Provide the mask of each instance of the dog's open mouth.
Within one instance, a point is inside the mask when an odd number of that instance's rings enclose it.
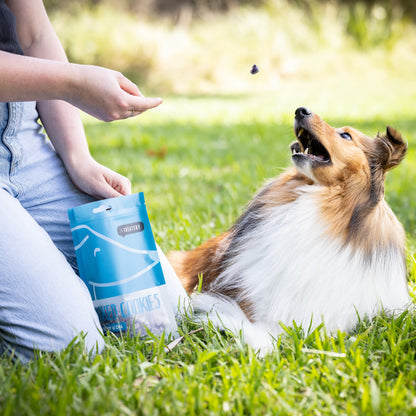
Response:
[[[291,146],[292,153],[292,157],[308,157],[311,161],[319,163],[330,163],[331,161],[329,153],[316,136],[307,130],[299,126],[295,131],[298,142],[294,142]]]

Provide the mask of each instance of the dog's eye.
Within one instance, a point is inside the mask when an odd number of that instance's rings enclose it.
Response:
[[[343,132],[344,133],[340,133],[340,135],[343,139],[348,140],[352,140],[352,138],[350,134],[349,133]]]

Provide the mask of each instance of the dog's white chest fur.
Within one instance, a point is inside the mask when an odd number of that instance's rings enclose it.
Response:
[[[196,296],[194,301],[197,308],[210,312],[210,318],[217,321],[211,308],[220,311],[220,322],[234,331],[240,326],[244,330],[247,340],[256,339],[255,344],[263,344],[255,333],[259,326],[273,335],[280,332],[279,321],[290,326],[294,321],[306,330],[323,322],[329,331],[349,331],[358,323],[358,317],[371,317],[380,310],[399,310],[404,308],[409,301],[407,290],[405,264],[399,248],[376,249],[370,259],[361,250],[342,245],[341,239],[334,238],[328,231],[328,225],[322,220],[315,193],[315,186],[306,186],[300,197],[290,204],[273,207],[251,232],[247,233],[226,268],[215,282],[213,289],[238,287],[241,292],[240,298],[251,306],[252,322],[244,322],[244,314],[236,312],[237,305],[223,299],[219,300],[209,293]]]

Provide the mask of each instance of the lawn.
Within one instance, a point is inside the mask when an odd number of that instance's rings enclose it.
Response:
[[[2,415],[211,415],[215,414],[262,415],[342,414],[347,415],[399,415],[416,414],[416,313],[409,312],[392,319],[382,315],[372,323],[363,321],[353,334],[326,335],[325,331],[308,333],[303,328],[287,328],[278,341],[274,352],[261,359],[236,336],[220,333],[209,325],[190,335],[198,326],[186,317],[179,327],[186,339],[170,352],[164,349],[167,339],[150,337],[146,339],[106,337],[107,347],[103,354],[89,359],[78,345],[72,345],[58,355],[39,353],[37,359],[26,365],[11,362],[6,356],[0,359],[0,409]],[[307,106],[334,125],[350,124],[372,135],[390,124],[403,132],[409,143],[409,153],[405,162],[387,176],[386,198],[406,228],[408,239],[408,261],[410,290],[415,282],[413,252],[416,242],[415,132],[416,122],[413,113],[416,87],[400,78],[391,77],[388,86],[377,87],[377,80],[340,81],[327,79],[325,86],[307,81],[290,80],[271,93],[220,96],[168,96],[161,107],[136,119],[108,124],[84,118],[92,152],[97,159],[132,179],[134,191],[144,191],[156,239],[165,251],[190,248],[228,228],[265,179],[279,174],[290,162],[289,143],[293,140],[292,125],[294,110],[301,105]]]
[[[305,105],[334,126],[351,125],[372,136],[390,125],[401,131],[408,141],[409,151],[406,161],[386,176],[386,199],[406,229],[409,289],[413,297],[416,280],[416,119],[414,110],[416,99],[414,26],[408,24],[395,45],[356,50],[334,18],[334,8],[317,9],[312,17],[288,6],[291,2],[274,2],[287,6],[270,11],[245,9],[234,15],[209,19],[187,29],[161,25],[153,21],[137,25],[135,16],[121,17],[112,9],[98,9],[97,14],[57,14],[53,20],[71,58],[83,62],[95,58],[99,64],[119,64],[122,69],[140,71],[137,55],[147,64],[144,89],[155,90],[165,99],[160,107],[133,119],[105,124],[85,116],[84,120],[91,151],[97,160],[129,177],[135,193],[143,190],[156,240],[164,251],[189,249],[226,230],[239,215],[256,190],[269,178],[277,175],[290,164],[289,144],[294,140],[292,126],[295,109]],[[362,321],[353,334],[326,334],[325,329],[308,333],[306,328],[286,327],[273,352],[261,359],[235,335],[220,333],[211,326],[201,327],[185,316],[178,329],[185,339],[170,351],[164,349],[169,337],[123,338],[106,335],[106,351],[92,359],[83,353],[82,344],[74,343],[59,354],[38,353],[36,359],[25,365],[0,356],[0,411],[1,415],[304,415],[416,415],[416,313],[410,310],[395,318],[380,316],[372,322]],[[250,69],[253,63],[259,64],[260,73],[251,76]],[[381,22],[373,26],[383,35]],[[108,29],[114,23],[119,29],[114,33]],[[123,67],[123,58],[134,63]]]

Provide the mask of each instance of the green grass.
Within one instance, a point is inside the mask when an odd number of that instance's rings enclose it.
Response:
[[[200,22],[189,29],[165,27],[148,22],[131,32],[117,13],[114,22],[124,27],[119,38],[111,36],[112,14],[107,10],[83,19],[56,15],[57,32],[69,28],[65,41],[75,59],[92,48],[85,58],[89,63],[98,49],[107,60],[98,63],[123,65],[122,58],[110,51],[119,51],[119,41],[136,39],[138,48],[152,40],[145,56],[148,85],[161,91],[211,91],[211,95],[166,96],[162,106],[135,119],[107,124],[84,118],[92,153],[96,159],[130,178],[135,192],[144,191],[156,240],[166,252],[172,249],[188,249],[227,229],[266,179],[278,175],[290,162],[289,144],[293,139],[292,126],[294,111],[299,106],[306,106],[334,125],[352,125],[372,136],[390,124],[402,132],[409,142],[409,154],[404,163],[386,177],[386,198],[405,227],[408,240],[408,267],[409,287],[413,295],[416,279],[416,153],[414,104],[416,100],[414,37],[403,35],[391,49],[352,50],[333,17],[332,5],[321,15],[313,16],[312,23],[322,22],[317,31],[306,25],[309,16],[285,7],[266,16],[264,11],[243,10],[234,16]],[[410,312],[394,318],[381,316],[373,322],[362,322],[353,334],[328,335],[323,332],[305,333],[305,328],[288,328],[278,340],[275,351],[262,360],[236,336],[220,333],[210,326],[185,338],[171,353],[164,350],[165,340],[151,337],[146,339],[106,337],[107,349],[92,359],[83,353],[82,345],[74,344],[59,354],[39,353],[36,359],[25,366],[6,357],[0,357],[0,415],[5,415],[264,415],[416,415],[416,313]],[[180,326],[181,335],[199,328],[186,318]],[[87,31],[90,42],[84,43],[73,34]],[[248,74],[252,63],[258,63],[261,71],[255,76]],[[125,59],[135,59],[140,53],[121,42],[133,55]],[[108,35],[116,45],[106,51]],[[332,24],[333,37],[325,31],[326,24]],[[231,59],[236,48],[240,48],[236,60]],[[166,50],[173,54],[167,66]],[[109,23],[100,26],[96,19]],[[181,47],[184,38],[189,48]],[[415,27],[406,27],[412,35]]]
[[[185,335],[199,326],[187,319],[179,326],[185,340],[170,352],[164,351],[165,339],[148,339],[106,337],[107,348],[102,354],[90,359],[76,343],[59,354],[39,353],[38,357],[27,365],[12,362],[8,357],[0,358],[0,414],[5,415],[212,415],[216,414],[261,415],[401,415],[416,414],[416,314],[412,311],[394,318],[381,316],[371,323],[364,320],[353,334],[326,335],[325,331],[308,333],[303,328],[286,328],[273,353],[261,359],[237,337],[220,333],[209,325],[193,335]],[[292,124],[294,110],[299,105],[307,105],[333,125],[350,124],[372,135],[389,123],[402,131],[409,141],[409,155],[404,163],[388,175],[386,189],[388,201],[405,226],[408,238],[409,285],[412,292],[416,280],[413,253],[416,242],[415,140],[416,120],[413,115],[416,88],[404,78],[390,77],[389,86],[395,93],[376,88],[370,80],[336,85],[294,81],[269,94],[212,96],[166,97],[163,106],[136,119],[109,124],[99,123],[86,117],[85,122],[92,152],[98,160],[128,176],[133,182],[134,191],[144,191],[156,239],[165,251],[190,248],[228,228],[264,180],[279,173],[290,163],[289,144],[293,139]],[[166,149],[165,157],[149,156],[148,151],[157,152]]]
[[[405,313],[395,319],[380,317],[370,325],[364,321],[353,337],[341,333],[335,338],[316,331],[306,335],[300,328],[287,329],[285,335],[279,338],[275,352],[261,360],[237,338],[220,334],[213,328],[208,327],[194,335],[186,336],[184,342],[167,354],[160,339],[119,339],[107,337],[107,350],[93,359],[86,357],[80,345],[72,345],[59,355],[42,354],[27,366],[12,364],[6,359],[2,360],[0,370],[2,414],[31,415],[68,415],[72,414],[95,415],[207,415],[211,414],[266,415],[342,414],[349,415],[407,415],[416,413],[415,388],[416,368],[414,364],[416,342],[415,315]],[[184,324],[182,330],[187,331],[193,326]]]

